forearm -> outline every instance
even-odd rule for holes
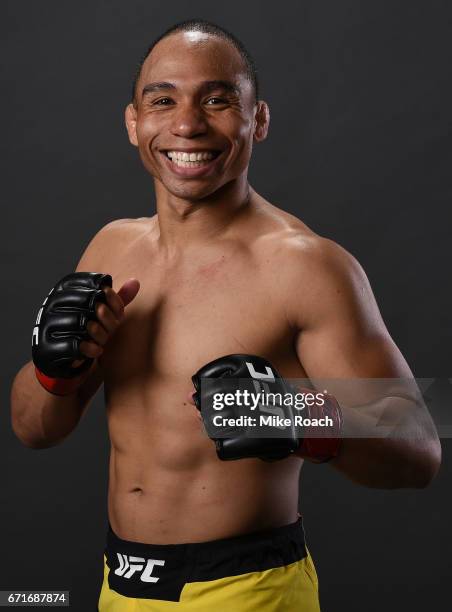
[[[438,471],[441,459],[441,446],[434,426],[425,406],[407,398],[389,397],[362,408],[343,408],[344,430],[345,436],[341,443],[339,455],[330,463],[354,482],[367,486],[377,488],[421,488],[427,486]]]
[[[54,395],[46,391],[36,379],[33,362],[29,362],[19,371],[14,380],[11,392],[11,421],[13,430],[20,441],[26,446],[33,448],[46,448],[57,444],[70,434],[77,425],[92,398],[102,383],[102,376],[101,371],[96,362],[90,371],[89,375],[77,392],[63,397]]]

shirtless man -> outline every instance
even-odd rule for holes
[[[365,274],[355,259],[337,244],[312,232],[303,222],[266,201],[248,184],[247,175],[253,144],[265,140],[269,124],[268,105],[259,99],[252,64],[240,44],[215,26],[200,22],[179,25],[155,44],[142,65],[126,115],[128,135],[154,181],[158,214],[151,218],[121,219],[108,224],[91,240],[76,270],[112,275],[113,289],[102,283],[106,302],[94,304],[96,320],[88,321],[89,340],[81,341],[75,366],[92,365],[71,382],[37,378],[32,361],[18,372],[12,388],[12,425],[17,436],[28,448],[46,448],[60,443],[76,427],[98,387],[104,385],[111,448],[108,505],[110,526],[106,550],[105,577],[99,602],[100,610],[124,610],[136,600],[136,610],[233,611],[313,611],[319,609],[316,572],[304,544],[298,511],[299,475],[304,460],[293,453],[277,462],[254,458],[222,461],[206,435],[192,400],[192,376],[207,363],[232,353],[264,357],[284,378],[412,378],[412,373],[384,325]],[[426,486],[438,471],[441,447],[426,413],[417,423],[417,441],[410,441],[410,423],[402,439],[343,439],[330,464],[359,484],[385,488]]]

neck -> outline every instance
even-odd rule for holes
[[[159,180],[155,180],[155,186],[160,247],[165,251],[176,253],[190,245],[201,245],[224,235],[231,224],[240,214],[246,210],[254,193],[245,176],[243,179],[238,181],[232,181],[210,195],[201,200],[191,201],[177,197],[167,191]]]

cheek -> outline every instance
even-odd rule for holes
[[[249,119],[245,120],[242,119],[237,127],[237,139],[241,146],[247,147],[252,140],[253,136],[254,128],[253,121]]]
[[[137,121],[136,131],[139,155],[143,164],[147,171],[154,175],[155,171],[155,162],[150,154],[150,150],[156,134],[156,127],[154,123],[148,119]]]
[[[253,136],[253,125],[251,121],[242,121],[235,126],[236,128],[233,140],[235,149],[236,149],[236,155],[238,152],[239,157],[249,157],[252,148]]]
[[[150,116],[142,115],[138,120],[136,129],[139,148],[143,150],[148,150],[151,145],[154,138],[161,129],[162,125],[161,124],[162,122]]]
[[[148,142],[153,139],[152,138],[153,131],[151,122],[147,121],[145,122],[141,122],[137,124],[137,128],[136,130],[137,134],[137,138],[139,147],[147,147]]]

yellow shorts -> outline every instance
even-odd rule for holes
[[[273,529],[231,538],[201,543],[166,545],[154,545],[126,541],[117,537],[109,527],[104,558],[104,579],[99,600],[99,612],[319,612],[318,583],[313,561],[305,545],[301,517],[296,523]]]

